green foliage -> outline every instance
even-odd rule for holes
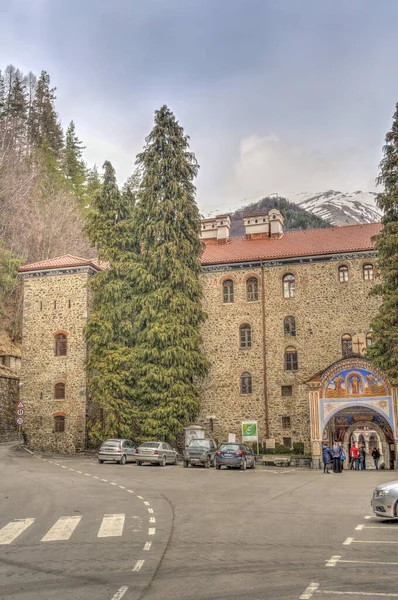
[[[11,252],[3,247],[3,243],[0,239],[0,313],[2,313],[4,308],[4,301],[8,293],[13,287],[16,281],[17,274],[17,270],[21,263]]]
[[[383,148],[383,158],[380,164],[379,184],[384,186],[384,191],[377,195],[377,203],[383,214],[382,222],[383,228],[379,235],[375,237],[378,254],[378,273],[380,280],[373,288],[372,293],[377,296],[381,297],[382,301],[379,311],[372,324],[373,336],[373,345],[367,349],[367,355],[373,363],[387,374],[391,383],[398,385],[398,103],[393,119],[392,129],[386,134],[386,142]]]
[[[201,305],[201,288],[199,283],[201,246],[200,237],[200,216],[195,200],[195,187],[193,183],[198,171],[198,165],[194,154],[190,152],[188,138],[168,107],[164,105],[155,115],[154,127],[146,140],[144,151],[137,156],[140,178],[134,221],[140,250],[135,273],[135,282],[137,313],[136,320],[136,350],[134,368],[135,380],[135,402],[140,411],[140,435],[160,438],[177,436],[185,426],[197,416],[199,408],[198,380],[206,373],[207,365],[201,346],[200,326],[205,317]]]
[[[86,166],[82,158],[84,147],[76,134],[75,125],[73,121],[71,121],[66,131],[63,164],[64,172],[66,177],[69,182],[74,193],[81,203],[83,202],[85,194],[86,175]]]
[[[304,447],[304,442],[293,442],[293,454],[296,455],[303,455],[305,446]]]

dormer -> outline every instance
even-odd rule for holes
[[[260,213],[249,215],[243,217],[246,239],[262,239],[270,237],[269,221],[269,217],[267,212]]]
[[[231,220],[229,214],[226,214],[217,216],[217,243],[225,243],[228,241],[230,232]]]
[[[283,233],[284,217],[283,213],[279,209],[273,208],[268,213],[270,225],[270,234],[271,238],[276,238],[280,237]]]
[[[201,240],[206,241],[213,239],[216,241],[217,239],[217,218],[209,218],[201,221],[201,231],[200,236]]]
[[[229,235],[231,223],[229,213],[212,218],[201,220],[201,229],[200,238],[207,243],[221,244],[226,243],[229,239]]]

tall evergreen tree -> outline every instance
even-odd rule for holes
[[[82,143],[78,138],[76,134],[75,125],[73,121],[71,121],[66,131],[65,137],[64,160],[64,170],[66,177],[70,184],[73,191],[79,200],[82,201],[85,193],[86,171],[86,166],[82,157],[84,148],[85,148]]]
[[[135,228],[140,250],[135,276],[136,308],[137,314],[135,323],[137,327],[134,370],[135,382],[135,401],[140,410],[140,428],[143,436],[174,437],[197,415],[199,408],[199,396],[198,379],[206,373],[207,365],[201,346],[200,326],[205,317],[201,305],[201,288],[199,280],[201,269],[200,215],[195,200],[195,187],[193,182],[199,172],[195,156],[189,149],[189,140],[167,105],[155,112],[154,127],[147,138],[144,150],[137,158],[141,178],[134,220]]]
[[[87,216],[87,232],[92,245],[96,246],[100,259],[108,263],[109,268],[97,274],[92,280],[93,304],[86,332],[89,349],[88,367],[90,374],[90,396],[93,403],[104,410],[104,425],[98,422],[92,424],[91,433],[93,437],[112,436],[131,437],[136,415],[132,392],[133,387],[134,325],[135,305],[133,299],[133,274],[136,263],[136,246],[131,219],[133,209],[126,195],[121,194],[117,186],[115,172],[111,164],[106,161],[103,181],[100,192],[95,198]]]
[[[375,285],[372,291],[374,295],[381,297],[382,302],[378,314],[372,324],[374,336],[374,343],[367,351],[367,356],[381,369],[386,373],[393,384],[398,384],[398,103],[397,103],[391,130],[387,133],[377,183],[384,186],[384,191],[377,195],[377,204],[383,214],[382,222],[383,228],[379,235],[375,237],[378,254],[378,273],[381,281]]]
[[[55,94],[56,88],[50,88],[50,76],[43,70],[36,84],[35,95],[31,109],[29,134],[30,144],[34,147],[40,147],[45,145],[58,161],[61,157],[61,153],[63,146],[63,132],[56,112],[54,103],[56,98]]]

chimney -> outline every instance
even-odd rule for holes
[[[282,236],[283,232],[284,216],[282,212],[278,209],[273,208],[268,213],[270,225],[270,232],[271,238],[278,238]]]
[[[269,220],[268,213],[264,212],[262,213],[252,214],[243,217],[244,225],[245,229],[246,239],[266,239],[270,237]]]
[[[230,217],[227,213],[223,215],[220,215],[214,218],[205,219],[201,221],[201,231],[200,238],[208,244],[223,244],[228,242],[231,222]]]

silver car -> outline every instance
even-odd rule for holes
[[[140,466],[144,463],[149,463],[158,464],[164,467],[167,463],[176,465],[178,460],[178,453],[168,443],[162,442],[154,442],[150,441],[144,443],[137,448],[135,456],[137,466]]]
[[[377,487],[374,491],[371,503],[374,514],[378,517],[391,518],[395,519],[398,518],[398,481],[390,481],[392,482],[385,483]]]
[[[131,440],[115,438],[111,439],[108,439],[103,442],[98,453],[98,460],[101,465],[105,461],[114,461],[122,465],[126,464],[126,462],[135,462],[136,444]]]

